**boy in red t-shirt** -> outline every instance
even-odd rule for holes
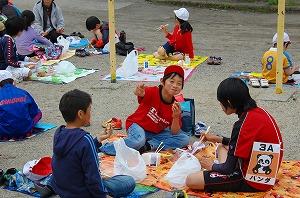
[[[138,85],[134,93],[138,98],[139,106],[135,112],[126,119],[126,128],[128,133],[128,137],[124,139],[127,146],[138,150],[142,153],[151,150],[155,150],[162,141],[165,149],[172,149],[185,147],[189,142],[189,136],[184,133],[181,129],[181,109],[179,103],[175,102],[174,96],[180,93],[183,87],[184,81],[184,70],[179,66],[173,65],[166,68],[161,83],[158,87],[147,87],[143,84]],[[115,150],[112,143],[107,143],[100,148],[101,151],[110,155],[115,155]]]
[[[217,150],[218,156],[218,164],[212,160],[199,155],[196,155],[205,171],[201,171],[189,175],[186,180],[186,184],[189,188],[211,192],[219,191],[220,192],[249,192],[266,191],[272,188],[274,184],[272,185],[260,182],[259,179],[263,179],[263,174],[258,174],[258,180],[254,182],[245,179],[247,172],[250,160],[254,142],[273,144],[279,144],[279,155],[278,166],[268,172],[276,172],[279,168],[283,154],[283,144],[281,135],[278,127],[273,117],[268,112],[261,108],[257,107],[256,102],[251,98],[247,85],[241,80],[237,78],[228,78],[221,82],[217,91],[217,98],[221,105],[222,109],[226,115],[237,114],[239,119],[234,125],[231,134],[231,138],[222,137],[211,134],[204,135],[204,140],[212,142],[221,143]],[[269,165],[273,162],[272,157],[266,160],[262,159],[258,159],[257,163],[265,164]],[[267,171],[266,167],[262,167],[262,170]]]
[[[166,26],[168,25],[161,25],[160,28],[165,35],[168,40],[168,42],[158,48],[157,52],[154,53],[154,56],[159,59],[165,59],[175,61],[182,60],[185,58],[185,54],[187,54],[191,60],[192,59],[194,58],[194,52],[192,40],[192,33],[193,29],[189,22],[188,21],[189,17],[189,13],[185,8],[181,8],[177,10],[174,10],[175,16],[175,25],[173,31],[173,33],[168,32]]]

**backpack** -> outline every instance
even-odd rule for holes
[[[122,43],[124,42],[119,42],[115,44],[116,49],[116,53],[123,56],[127,56],[127,54],[129,54],[133,49],[134,51],[134,44],[131,42]]]

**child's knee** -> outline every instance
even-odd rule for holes
[[[164,48],[163,47],[159,47],[157,51],[160,56],[165,56],[166,54],[166,52]]]

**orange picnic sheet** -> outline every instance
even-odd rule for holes
[[[194,191],[187,188],[185,189],[188,195],[191,195],[203,198],[208,197],[219,198],[223,197],[228,198],[240,198],[244,197],[259,198],[284,198],[288,197],[295,198],[300,197],[300,161],[283,161],[280,169],[278,175],[278,181],[273,188],[273,189],[267,192],[251,193],[232,193],[220,192],[211,194],[200,191]],[[170,191],[174,190],[164,179],[164,177],[168,172],[174,163],[174,155],[169,152],[164,152],[165,156],[158,167],[147,167],[147,177],[140,184],[148,186],[154,186],[158,188],[163,190]],[[101,163],[100,167],[101,173],[107,176],[114,176],[114,156],[103,155],[101,158]],[[201,151],[200,155],[204,155],[210,158],[214,158],[215,154],[215,144],[210,144],[206,148]],[[109,140],[111,141],[115,140],[125,135],[119,135],[118,137],[114,137]]]

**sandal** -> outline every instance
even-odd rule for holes
[[[249,81],[250,86],[254,87],[255,88],[259,88],[260,86],[259,80],[255,78],[250,78]]]
[[[102,127],[105,128],[106,128],[108,124],[112,124],[111,125],[114,130],[121,130],[122,128],[122,122],[120,118],[118,118],[114,117],[102,123]]]

